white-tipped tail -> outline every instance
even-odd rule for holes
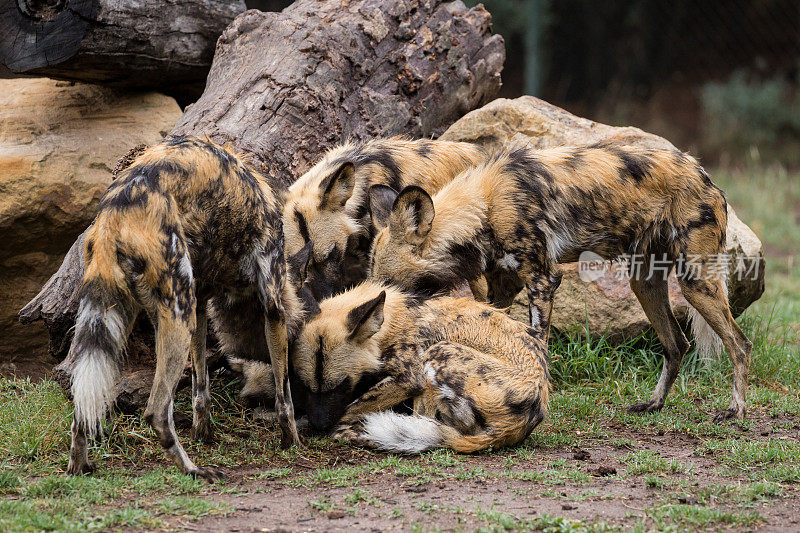
[[[723,348],[722,340],[712,328],[701,314],[693,307],[689,304],[689,317],[692,333],[698,353],[702,358],[707,360],[719,355]],[[721,279],[724,292],[727,296],[728,290],[727,279],[727,275],[723,275]]]
[[[85,298],[81,302],[76,319],[75,335],[71,349],[75,362],[71,377],[71,389],[74,407],[74,420],[90,436],[96,434],[114,399],[114,389],[119,377],[119,358],[122,351],[127,330],[125,317],[113,306],[103,307]]]
[[[444,445],[444,438],[440,424],[431,418],[414,415],[410,416],[387,411],[365,415],[364,424],[364,438],[381,449],[397,453],[416,454],[428,449]]]
[[[87,435],[92,436],[98,431],[101,422],[109,410],[114,399],[114,388],[119,376],[119,369],[116,361],[110,356],[98,350],[91,350],[81,354],[73,370],[72,377],[72,391],[74,407],[74,421],[85,429]]]

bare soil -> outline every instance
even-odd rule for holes
[[[457,466],[439,468],[431,480],[417,484],[420,480],[388,472],[355,480],[351,486],[292,487],[286,483],[294,474],[278,480],[252,481],[253,469],[230,470],[225,492],[213,493],[203,497],[228,506],[231,512],[194,521],[186,518],[165,518],[166,529],[196,531],[374,531],[422,529],[471,530],[487,526],[502,529],[507,523],[480,513],[486,511],[510,515],[512,524],[523,525],[542,516],[559,517],[594,524],[601,521],[626,529],[643,522],[648,529],[657,527],[648,511],[660,505],[676,504],[697,505],[702,490],[717,486],[733,486],[750,481],[724,467],[723,458],[702,450],[702,440],[686,434],[652,430],[632,431],[613,423],[606,442],[627,442],[623,445],[599,444],[595,446],[535,450],[530,454],[516,454],[513,449],[463,458]],[[747,503],[722,501],[712,507],[724,512],[758,512],[762,519],[755,525],[714,523],[707,526],[714,530],[800,531],[800,491],[794,486],[779,498]],[[659,472],[652,474],[664,485],[652,487],[643,475],[630,474],[622,458],[633,451],[651,450],[684,466],[682,473]],[[381,453],[344,447],[326,452],[323,459],[310,461],[302,458],[294,463],[295,471],[356,465],[383,457]],[[742,434],[743,439],[762,440],[777,437],[772,428],[779,424],[795,428],[786,434],[787,439],[797,439],[800,420],[792,416],[777,418],[755,414],[754,424]],[[552,471],[554,461],[567,478],[562,481],[529,481],[514,478],[512,473]],[[356,488],[369,495],[369,500],[353,504],[351,496]],[[474,476],[463,476],[463,472],[478,468]]]

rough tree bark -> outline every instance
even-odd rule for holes
[[[238,17],[221,36],[203,96],[190,106],[170,134],[177,135],[207,135],[253,154],[265,170],[288,184],[310,167],[320,154],[347,138],[361,140],[386,135],[435,136],[465,113],[489,101],[500,87],[500,73],[505,55],[502,37],[490,34],[490,14],[481,6],[468,9],[460,1],[448,3],[432,0],[300,0],[280,13],[248,11]],[[43,319],[49,329],[52,353],[59,359],[66,357],[77,304],[75,294],[83,274],[83,246],[76,241],[58,272],[20,313],[21,322]],[[58,366],[68,372],[69,360]]]
[[[500,85],[500,72],[504,58],[502,37],[490,35],[491,16],[481,7],[467,10],[461,1],[446,3],[430,0],[329,0],[324,2],[307,0],[296,2],[279,13],[249,11],[238,17],[221,35],[203,96],[187,109],[172,134],[206,134],[254,154],[269,172],[289,183],[308,168],[322,152],[346,138],[359,139],[398,134],[429,136],[440,134],[450,123],[495,95]]]
[[[0,62],[14,72],[90,82],[122,87],[159,88],[195,84],[199,94],[212,61],[216,40],[228,24],[245,9],[245,0],[146,0],[135,2],[124,0],[0,0]]]

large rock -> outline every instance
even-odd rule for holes
[[[505,148],[526,146],[532,148],[545,148],[564,145],[582,145],[610,139],[650,148],[675,149],[673,145],[663,138],[643,131],[634,127],[613,127],[576,116],[558,107],[531,96],[523,96],[516,99],[496,99],[482,107],[469,113],[453,124],[440,138],[444,140],[455,140],[472,142],[493,148]]]
[[[673,145],[662,138],[633,127],[613,127],[576,116],[534,97],[524,96],[513,100],[498,99],[477,110],[471,112],[455,123],[442,135],[441,139],[467,141],[498,149],[518,147],[545,148],[562,145],[583,145],[605,140],[614,140],[644,147],[674,149]],[[619,265],[610,264],[588,275],[579,275],[578,263],[562,265],[564,276],[554,302],[553,326],[560,331],[580,330],[594,337],[605,335],[614,341],[635,337],[650,325]],[[729,259],[728,290],[734,313],[739,314],[762,295],[764,288],[764,260],[760,241],[728,205],[727,251]],[[669,283],[670,298],[676,317],[685,321],[688,308],[673,274]],[[511,309],[512,316],[523,321],[528,321],[527,298],[522,292]]]
[[[111,180],[111,171],[119,158],[135,145],[156,143],[169,131],[182,113],[174,99],[157,93],[129,94],[97,86],[40,79],[0,79],[0,371],[31,371],[26,365],[32,359],[40,360],[47,353],[48,335],[42,325],[20,325],[16,313],[38,292],[42,285],[56,270],[73,241],[92,222],[98,200]]]

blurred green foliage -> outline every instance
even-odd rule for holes
[[[710,82],[704,86],[701,93],[703,110],[707,120],[704,125],[706,137],[714,149],[747,149],[753,146],[761,146],[790,141],[800,141],[800,93],[796,90],[783,78],[757,79],[748,78],[744,71],[737,71],[725,82]]]

